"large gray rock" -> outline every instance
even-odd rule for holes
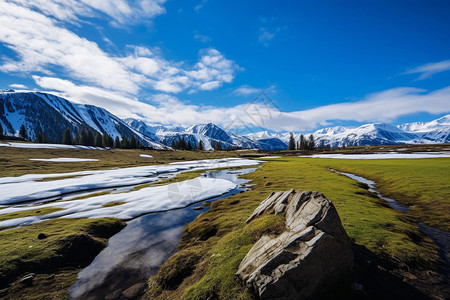
[[[332,203],[321,193],[309,191],[299,192],[291,191],[273,193],[257,207],[247,223],[265,213],[284,214],[286,218],[286,230],[277,237],[266,235],[261,237],[251,249],[240,264],[237,274],[244,284],[262,299],[308,299],[315,298],[333,287],[349,275],[353,262],[353,254],[351,248],[351,242],[343,228],[336,210]]]

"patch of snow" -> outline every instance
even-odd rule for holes
[[[17,177],[6,177],[0,178],[0,204],[11,204],[19,202],[36,200],[59,196],[64,194],[96,189],[136,185],[153,182],[159,180],[158,175],[165,173],[171,173],[189,170],[202,170],[220,168],[226,168],[244,166],[253,166],[258,165],[260,161],[236,158],[223,158],[225,159],[190,161],[178,162],[167,165],[145,166],[106,170],[92,171],[84,171],[68,173],[50,174],[29,174]],[[44,179],[50,179],[57,177],[72,177],[57,180],[47,181],[41,181]]]
[[[270,159],[281,158],[281,156],[265,156],[260,158],[264,159]]]
[[[42,216],[27,217],[7,220],[0,222],[0,226],[19,226],[39,222],[49,219],[62,217],[69,218],[90,218],[113,217],[126,220],[134,218],[147,213],[174,209],[184,207],[190,204],[210,198],[221,195],[234,189],[238,186],[229,180],[199,177],[194,179],[162,186],[155,186],[125,193],[103,195],[80,200],[65,201],[30,207],[14,207],[2,209],[1,214],[27,210],[32,210],[41,209],[47,207],[56,207],[64,209],[62,210]],[[107,207],[103,207],[103,205],[110,202],[126,202],[120,206]]]
[[[7,146],[17,148],[39,149],[81,149],[100,150],[105,150],[105,148],[95,147],[90,146],[74,145],[57,144],[35,143],[22,143],[11,142],[4,144],[0,144],[0,146]]]
[[[153,158],[153,156],[144,154],[141,154],[140,157],[147,158]]]
[[[33,158],[35,159],[30,159],[28,160],[37,161],[54,162],[77,162],[94,161],[98,161],[98,159],[93,159],[75,158],[57,158],[43,159]]]
[[[385,153],[363,154],[318,154],[310,156],[300,156],[298,157],[321,158],[344,159],[410,159],[431,158],[435,158],[450,157],[450,152],[428,152],[406,153],[398,153]]]

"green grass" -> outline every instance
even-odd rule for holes
[[[5,285],[10,283],[20,276],[29,272],[40,273],[44,273],[57,271],[61,267],[77,267],[88,264],[107,243],[107,239],[125,226],[125,223],[117,219],[112,218],[92,219],[67,219],[61,218],[30,225],[14,229],[0,231],[0,238],[2,245],[0,248],[0,286],[4,287]],[[84,234],[84,237],[88,242],[83,243],[83,247],[79,249],[75,249],[80,234]],[[47,237],[43,239],[38,239],[38,235],[42,233]]]
[[[278,233],[283,222],[282,218],[270,215],[260,217],[246,226],[245,221],[260,202],[272,192],[294,188],[298,190],[318,190],[334,203],[345,229],[354,242],[367,248],[379,256],[401,268],[405,268],[411,271],[436,268],[440,261],[437,252],[437,248],[432,241],[418,230],[416,223],[419,211],[405,214],[390,208],[381,200],[376,198],[361,185],[349,178],[327,170],[327,167],[353,172],[379,181],[382,188],[384,182],[395,180],[397,185],[402,183],[401,191],[406,194],[422,193],[425,187],[429,190],[428,195],[444,195],[449,187],[442,184],[442,176],[448,176],[443,165],[448,167],[449,159],[442,159],[435,162],[428,160],[359,161],[328,160],[304,158],[288,158],[284,157],[264,163],[263,167],[246,176],[256,185],[250,191],[221,200],[211,205],[211,210],[201,215],[186,227],[179,253],[196,252],[201,258],[196,261],[196,269],[190,274],[185,274],[186,278],[178,287],[169,290],[162,288],[166,279],[159,273],[149,281],[151,288],[146,297],[150,299],[180,298],[187,299],[205,299],[209,297],[224,299],[250,299],[250,295],[237,281],[235,274],[240,262],[257,239],[264,233]],[[413,168],[416,179],[407,189],[401,179],[409,178]],[[178,267],[169,260],[160,268],[170,275],[169,269]],[[370,176],[370,166],[379,171],[378,177]],[[417,198],[415,206],[420,204],[426,198]],[[432,212],[439,218],[442,213]],[[382,192],[390,191],[383,186]],[[396,184],[392,184],[390,189],[394,190]],[[357,172],[363,170],[368,173]],[[213,232],[213,235],[204,233]]]
[[[34,216],[40,216],[52,213],[61,210],[61,208],[46,207],[38,210],[30,210],[17,212],[4,214],[0,214],[0,221],[3,221],[11,219],[27,217]]]
[[[336,206],[345,229],[355,243],[362,245],[378,255],[399,265],[408,266],[409,270],[433,269],[438,260],[436,246],[417,229],[416,222],[420,217],[427,225],[449,230],[449,188],[448,184],[450,159],[390,160],[340,160],[285,157],[279,159],[272,159],[254,172],[245,176],[255,184],[251,190],[211,204],[211,209],[186,227],[180,246],[180,251],[163,265],[160,272],[152,278],[147,298],[176,299],[220,298],[225,299],[251,299],[250,295],[237,281],[234,275],[241,260],[259,237],[265,233],[276,234],[281,230],[284,220],[278,216],[266,215],[246,225],[245,221],[257,205],[273,191],[293,189],[302,190],[316,190],[324,193]],[[107,150],[24,149],[0,147],[2,162],[1,176],[18,176],[31,173],[61,173],[69,171],[94,170],[169,163],[176,161],[254,155],[259,152],[247,152]],[[58,257],[70,237],[84,232],[103,245],[107,242],[104,227],[119,221],[114,219],[82,220],[57,219],[15,229],[0,231],[1,244],[0,251],[0,280],[10,281],[27,271],[51,271],[64,264]],[[366,191],[364,187],[347,177],[328,171],[328,167],[357,174],[376,181],[380,192],[410,206],[410,211],[406,214],[395,211]],[[60,163],[29,161],[29,158],[46,158],[63,157],[96,158],[98,162]],[[176,177],[159,182],[138,186],[137,190],[152,185],[166,184],[194,178],[205,171],[195,171],[180,174]],[[45,276],[37,280],[39,284],[32,290],[11,288],[16,295],[38,295],[46,283]],[[76,272],[61,276],[54,289],[66,289],[73,280]],[[347,152],[372,152],[376,148],[352,149],[348,147]],[[155,159],[141,158],[138,154],[151,154]],[[41,241],[37,239],[39,232],[49,236]],[[168,282],[177,283],[169,289],[163,287]],[[296,155],[298,152],[286,152],[285,155]],[[36,211],[28,211],[34,216]]]
[[[15,176],[19,176],[27,174],[43,174],[62,173],[91,170],[97,170],[138,166],[167,164],[173,162],[190,160],[235,157],[258,154],[258,152],[250,150],[246,151],[170,151],[144,150],[125,150],[121,149],[105,150],[71,149],[30,149],[6,147],[0,147],[0,154],[2,167],[0,171],[0,177]],[[56,157],[68,157],[79,158],[98,159],[98,161],[76,162],[60,162],[30,161],[29,158],[54,158]],[[153,159],[140,157],[141,154],[153,155]],[[44,181],[56,180],[55,178],[44,179]]]
[[[111,202],[103,204],[102,207],[112,207],[122,205],[126,203],[127,202],[116,201],[115,202]]]
[[[341,171],[354,173],[377,182],[377,189],[384,195],[395,199],[402,204],[409,206],[410,210],[409,214],[417,218],[421,218],[427,225],[447,231],[450,231],[450,220],[448,213],[450,210],[450,190],[449,186],[450,174],[450,159],[446,158],[439,158],[435,159],[409,159],[387,160],[348,160],[326,159],[317,159],[313,164],[333,168]]]

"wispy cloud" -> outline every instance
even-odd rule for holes
[[[240,68],[235,62],[224,57],[222,53],[213,48],[201,50],[198,63],[192,66],[187,65],[182,62],[166,61],[159,52],[144,47],[130,46],[124,50],[121,56],[111,54],[101,49],[97,43],[87,40],[64,27],[52,18],[28,7],[6,2],[0,0],[0,41],[17,54],[18,59],[14,60],[8,57],[2,57],[3,62],[0,66],[0,71],[6,72],[35,74],[42,73],[51,76],[62,70],[72,81],[76,80],[84,84],[136,95],[143,86],[152,88],[159,91],[177,93],[186,90],[193,92],[200,90],[211,90],[219,87],[224,83],[231,82]],[[139,5],[146,5],[150,7],[152,3],[163,3],[163,1],[139,1]]]
[[[80,17],[93,17],[98,14],[103,14],[110,17],[114,24],[133,24],[151,19],[166,12],[164,6],[165,0],[133,0],[129,1],[123,0],[108,1],[104,0],[59,0],[55,1],[41,0],[9,0],[8,2],[13,3],[31,9],[36,10],[47,16],[63,21],[76,22],[80,21]]]
[[[11,84],[8,86],[14,89],[28,90],[29,88],[26,86],[22,84]]]
[[[441,114],[450,112],[450,86],[444,88],[432,91],[409,87],[402,87],[390,89],[369,95],[361,100],[354,102],[346,102],[323,106],[308,110],[284,113],[282,117],[278,120],[273,120],[273,124],[276,128],[286,130],[310,130],[315,129],[319,126],[328,126],[332,120],[367,122],[390,122],[401,116],[416,113],[420,113]]]
[[[279,27],[272,31],[264,27],[262,27],[259,29],[260,33],[257,40],[265,46],[269,46],[269,42],[275,37],[275,35],[281,31],[281,27],[280,29]]]
[[[434,63],[430,63],[422,65],[407,71],[403,74],[420,74],[420,76],[416,79],[419,80],[426,79],[432,77],[432,75],[442,72],[450,70],[450,60],[445,60],[443,61]]]
[[[199,4],[194,7],[194,11],[198,13],[200,12],[200,11],[203,7],[208,1],[209,0],[201,0],[200,4]]]
[[[212,41],[211,37],[204,35],[199,34],[197,31],[195,32],[194,33],[194,39],[197,41],[204,43],[208,43]]]
[[[233,91],[234,94],[242,96],[246,96],[258,93],[259,92],[263,90],[261,89],[255,88],[248,85],[243,85]]]
[[[147,122],[185,126],[201,123],[213,122],[226,128],[251,127],[261,127],[261,123],[269,129],[277,131],[310,131],[322,126],[328,126],[335,120],[365,122],[390,122],[401,116],[415,113],[426,112],[432,114],[450,113],[450,86],[441,89],[430,91],[415,88],[405,87],[391,89],[368,95],[359,101],[338,103],[300,111],[282,112],[274,105],[269,106],[265,103],[257,102],[246,103],[232,107],[193,105],[188,104],[171,95],[163,94],[154,95],[147,99],[157,105],[152,105],[140,102],[136,99],[113,91],[87,86],[77,85],[69,81],[56,78],[34,76],[36,83],[44,89],[50,89],[58,92],[63,96],[80,103],[97,105],[102,107],[106,107],[113,113],[123,118],[128,117],[138,118]]]
[[[273,85],[267,88],[256,88],[249,85],[241,85],[241,86],[234,90],[233,93],[233,94],[241,96],[245,96],[254,95],[263,91],[266,93],[272,93],[276,91],[276,87],[277,86]]]

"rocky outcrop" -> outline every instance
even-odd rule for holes
[[[285,231],[277,237],[266,235],[261,237],[251,249],[240,264],[237,274],[243,283],[262,299],[307,299],[316,298],[333,287],[348,276],[353,262],[353,257],[350,240],[343,228],[334,205],[321,193],[311,191],[297,192],[291,189],[290,191],[273,193],[259,205],[247,221],[248,223],[265,213],[284,214],[286,219]]]

